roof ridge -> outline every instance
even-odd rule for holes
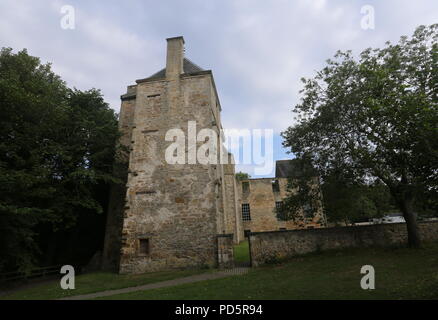
[[[186,73],[192,73],[200,71],[205,71],[205,70],[186,57],[184,57],[183,60],[183,72]],[[166,68],[163,68],[157,72],[146,78],[146,79],[159,78],[164,78],[165,76]]]
[[[189,59],[185,57],[183,59],[188,61],[190,63],[196,67],[200,69],[200,71],[204,71],[205,70],[198,65]]]

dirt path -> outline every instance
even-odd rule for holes
[[[83,300],[109,296],[138,291],[142,291],[147,290],[175,286],[183,284],[192,283],[201,281],[218,279],[227,277],[229,276],[246,274],[250,268],[235,268],[232,269],[220,271],[213,273],[208,273],[196,275],[154,283],[144,285],[113,290],[104,291],[76,296],[72,296],[59,299],[60,300]]]

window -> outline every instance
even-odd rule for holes
[[[245,221],[251,221],[250,210],[250,205],[248,204],[242,204],[242,220]]]
[[[287,229],[283,227],[279,228],[280,231],[286,231]]]
[[[279,221],[283,221],[285,220],[284,215],[285,214],[279,211],[279,209],[280,211],[283,205],[283,201],[276,201],[275,204],[277,220]]]
[[[279,181],[277,180],[273,180],[272,183],[272,189],[274,193],[276,193],[280,192],[280,190]]]
[[[313,218],[313,208],[310,203],[303,205],[303,207],[304,217],[307,218]]]
[[[249,235],[251,232],[251,230],[244,230],[244,235],[245,237],[249,237]]]
[[[145,238],[147,239],[139,239],[139,254],[142,255],[149,255],[150,253],[150,248],[149,239]]]
[[[249,182],[242,182],[242,191],[245,195],[245,193],[249,193]]]

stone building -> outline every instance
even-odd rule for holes
[[[184,37],[167,38],[167,55],[165,68],[147,78],[136,80],[136,84],[127,87],[127,92],[121,96],[121,106],[119,120],[119,128],[122,134],[120,144],[125,149],[115,167],[115,172],[125,184],[113,185],[110,200],[102,260],[102,267],[107,270],[116,270],[121,273],[140,273],[178,268],[226,266],[232,264],[232,245],[244,241],[244,230],[258,231],[298,227],[289,223],[281,223],[274,219],[273,206],[285,196],[285,177],[276,177],[280,192],[272,191],[272,179],[252,179],[241,184],[236,181],[232,155],[225,151],[225,155],[218,153],[216,163],[202,164],[197,161],[196,152],[204,142],[196,137],[204,129],[211,129],[217,141],[221,141],[221,107],[212,72],[199,67],[184,56]],[[170,146],[178,142],[178,138],[168,134],[175,131],[184,133],[183,149],[183,162],[171,163],[165,159]],[[242,206],[250,205],[251,220],[242,219]],[[241,190],[244,184],[249,184],[249,191]]]
[[[128,148],[126,159],[128,163],[126,187],[115,187],[110,205],[103,255],[103,266],[107,269],[114,267],[121,273],[138,273],[184,267],[217,266],[219,254],[218,235],[234,234],[235,242],[240,242],[236,229],[240,223],[234,175],[234,164],[200,164],[196,162],[196,151],[201,142],[190,145],[190,134],[195,136],[202,129],[207,128],[216,131],[218,142],[221,128],[221,107],[211,70],[204,70],[184,57],[184,37],[167,38],[167,51],[166,68],[147,78],[137,80],[135,85],[128,86],[127,93],[122,96],[119,125],[122,135],[121,144]],[[166,150],[173,141],[166,141],[166,133],[179,128],[188,138],[184,164],[171,164],[166,161]],[[196,129],[190,128],[189,121],[196,121]],[[195,150],[195,162],[192,156]]]
[[[249,179],[241,181],[238,189],[239,201],[241,208],[241,215],[244,233],[255,232],[316,228],[324,227],[326,224],[325,217],[322,210],[322,206],[319,207],[316,214],[308,213],[304,207],[298,215],[299,219],[286,221],[278,218],[275,210],[282,204],[283,199],[287,197],[287,190],[288,178],[298,178],[300,172],[294,165],[294,160],[281,160],[276,162],[276,173],[275,178],[267,178]],[[316,177],[314,183],[318,183]]]

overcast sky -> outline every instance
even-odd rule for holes
[[[127,85],[134,84],[135,80],[146,77],[163,68],[165,63],[166,38],[183,35],[186,43],[186,56],[204,69],[212,69],[223,109],[222,116],[224,128],[270,128],[275,129],[274,160],[290,158],[281,147],[279,133],[293,123],[292,107],[299,101],[300,78],[312,76],[339,49],[344,50],[351,49],[356,54],[368,47],[382,47],[387,40],[395,42],[402,35],[410,35],[418,25],[438,23],[438,0],[382,0],[376,1],[328,0],[265,1],[250,0],[210,1],[205,0],[163,1],[102,1],[0,0],[0,47],[11,47],[16,51],[26,47],[30,54],[41,58],[43,62],[51,62],[54,70],[71,86],[84,90],[94,87],[101,89],[107,102],[118,112],[120,105],[120,95],[124,93]],[[63,30],[59,22],[63,16],[60,9],[65,5],[72,5],[75,9],[75,30]],[[361,29],[361,8],[366,5],[372,5],[375,11],[375,29]],[[239,167],[253,174],[250,167]]]

